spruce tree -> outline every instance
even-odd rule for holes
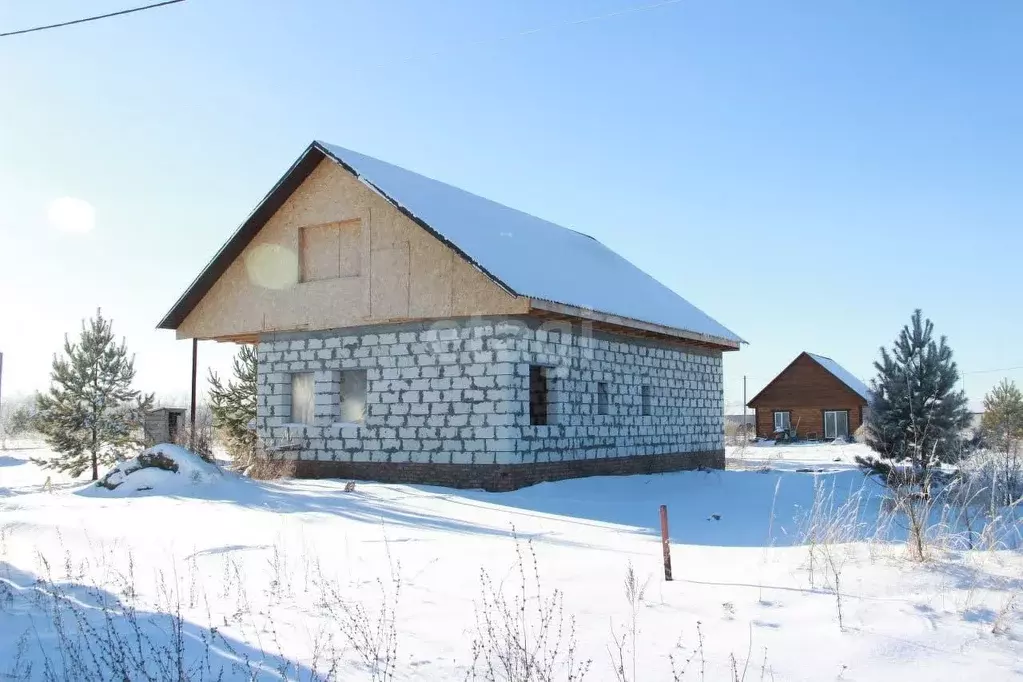
[[[219,430],[227,442],[229,452],[239,464],[246,465],[254,455],[257,438],[252,423],[256,417],[257,377],[258,369],[256,348],[251,345],[242,345],[233,361],[233,378],[224,385],[219,376],[210,369],[208,379],[210,386],[210,403],[214,427]]]
[[[932,469],[940,463],[954,461],[961,452],[961,432],[971,423],[965,393],[956,389],[959,374],[945,336],[935,340],[932,321],[923,319],[919,309],[914,312],[910,323],[902,329],[890,352],[882,346],[880,360],[873,363],[878,375],[872,382],[872,397],[868,422],[868,442],[878,456],[859,459],[860,464],[888,477],[893,473],[895,464],[909,463],[915,479],[922,484],[926,495]]]
[[[66,335],[63,356],[54,355],[51,373],[51,385],[47,393],[38,395],[36,425],[50,446],[58,455],[52,459],[34,460],[37,464],[77,476],[91,467],[92,480],[98,480],[100,464],[110,464],[141,445],[141,429],[144,412],[152,406],[153,394],[143,395],[131,387],[135,376],[134,356],[129,356],[123,337],[120,344],[116,345],[111,323],[97,310],[96,317],[83,324],[80,338],[73,344]]]

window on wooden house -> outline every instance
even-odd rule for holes
[[[826,439],[847,438],[849,435],[848,410],[829,410],[824,412],[824,431]]]
[[[538,365],[531,365],[529,373],[529,412],[531,425],[548,425],[548,384],[547,367]]]
[[[651,386],[647,384],[641,385],[641,416],[648,416],[651,414],[652,392]]]
[[[299,249],[300,281],[309,282],[355,276],[360,275],[360,224],[358,220],[321,225],[302,227],[299,234]]]
[[[340,373],[340,417],[342,422],[360,424],[365,421],[367,386],[367,374],[365,370],[345,370]]]
[[[314,375],[310,372],[292,374],[291,391],[291,407],[290,422],[297,424],[313,424],[315,416],[315,402]]]
[[[597,415],[608,415],[609,403],[608,386],[606,382],[597,382]]]
[[[776,411],[773,413],[774,423],[774,432],[786,431],[790,429],[790,411]]]

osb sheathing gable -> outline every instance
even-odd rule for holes
[[[268,221],[177,329],[177,338],[216,338],[246,336],[268,331],[331,329],[385,322],[478,315],[524,314],[528,309],[528,299],[513,296],[416,223],[332,161],[324,160]],[[358,276],[299,283],[299,228],[354,220],[361,224]]]

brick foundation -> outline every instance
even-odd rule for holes
[[[723,469],[725,464],[724,450],[702,452],[672,453],[510,465],[494,464],[462,464],[407,462],[370,462],[311,460],[295,460],[295,476],[299,478],[336,478],[396,483],[435,485],[457,488],[479,488],[494,492],[509,491],[542,482],[590,476],[648,474],[707,468]]]

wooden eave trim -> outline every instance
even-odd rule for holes
[[[590,320],[620,327],[639,330],[670,339],[681,340],[712,347],[724,351],[739,350],[740,343],[699,333],[682,330],[602,312],[559,303],[543,299],[528,297],[528,306],[531,311],[549,312],[576,318]]]

